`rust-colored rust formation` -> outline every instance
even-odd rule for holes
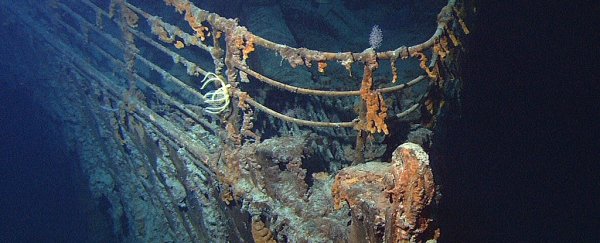
[[[269,228],[267,228],[263,222],[259,219],[253,219],[252,226],[252,235],[255,243],[276,243],[276,242]]]
[[[433,213],[436,208],[436,187],[428,156],[419,145],[412,143],[405,143],[394,151],[391,163],[370,162],[341,170],[336,177],[332,191],[334,198],[335,208],[340,209],[346,205],[350,207],[352,215],[352,223],[350,231],[350,241],[361,242],[365,240],[371,242],[421,242],[439,237]]]

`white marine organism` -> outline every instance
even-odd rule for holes
[[[383,35],[382,31],[379,27],[378,25],[374,25],[371,31],[369,38],[369,43],[371,48],[373,49],[377,49],[381,46],[383,39]]]
[[[205,77],[201,82],[202,84],[201,89],[205,89],[206,86],[212,83],[218,83],[219,87],[215,90],[210,91],[203,95],[204,101],[208,105],[205,109],[206,113],[218,114],[226,110],[230,102],[230,96],[229,92],[230,84],[226,84],[224,79],[214,73],[210,72],[205,75]]]

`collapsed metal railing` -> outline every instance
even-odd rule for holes
[[[96,14],[95,24],[65,4],[56,3],[57,7],[73,18],[84,32],[92,30],[125,53],[125,62],[119,62],[117,57],[102,54],[129,72],[130,79],[129,92],[136,89],[134,79],[139,81],[190,118],[215,132],[219,129],[214,124],[210,124],[202,118],[216,113],[227,124],[229,136],[234,143],[241,144],[242,137],[252,133],[252,113],[250,106],[282,120],[300,125],[317,127],[352,128],[358,131],[356,142],[357,157],[355,163],[365,161],[362,155],[366,137],[373,133],[389,133],[385,119],[390,115],[383,94],[400,91],[427,79],[434,85],[442,86],[444,75],[439,75],[443,65],[443,61],[450,49],[449,45],[459,46],[460,42],[450,25],[459,25],[465,33],[469,33],[452,0],[438,14],[438,25],[434,34],[425,42],[411,46],[402,46],[390,51],[377,52],[371,48],[359,53],[345,52],[332,53],[292,47],[275,43],[254,34],[238,24],[236,20],[224,18],[216,14],[200,9],[188,0],[166,0],[166,4],[174,7],[177,12],[184,15],[186,21],[195,33],[189,34],[177,26],[163,21],[160,17],[150,14],[139,7],[122,0],[111,1],[107,11],[89,0],[82,0],[81,2]],[[256,45],[277,53],[293,67],[318,65],[320,71],[324,71],[330,62],[337,62],[350,71],[354,63],[360,63],[364,65],[363,75],[360,90],[336,91],[311,89],[293,86],[270,78],[253,70],[245,63],[254,51]],[[337,122],[316,121],[295,118],[276,111],[258,102],[240,87],[239,82],[249,82],[249,77],[288,92],[306,95],[331,97],[350,96],[361,96],[361,105],[356,118],[351,121]],[[217,83],[212,91],[204,93],[176,77],[168,71],[140,54],[135,45],[135,39],[141,40],[168,56],[176,63],[183,64],[190,76],[201,76],[214,75],[203,84],[202,88]],[[392,74],[392,84],[398,81],[396,61],[413,57],[419,59],[421,68],[427,73],[402,84],[384,88],[374,87],[373,74],[381,60],[390,60]],[[204,103],[204,110],[193,109],[184,101],[179,101],[171,94],[134,71],[136,60],[162,75],[163,79],[178,87]],[[214,65],[211,71],[186,58],[137,29],[141,18],[145,19],[151,27],[151,31],[161,42],[174,45],[176,49],[195,47],[210,54]],[[435,101],[423,99],[395,116],[403,116],[425,104],[428,111],[435,116]],[[106,18],[115,21],[122,31],[122,39],[117,38],[103,30],[103,22]],[[57,20],[74,34],[80,32],[68,24]],[[236,113],[242,113],[244,117],[242,122]],[[431,49],[430,59],[425,53]],[[220,46],[224,37],[224,48]],[[102,49],[91,46],[103,53]],[[117,19],[116,12],[120,13]]]

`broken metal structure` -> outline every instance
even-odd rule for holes
[[[328,242],[417,242],[438,239],[440,232],[435,223],[435,206],[438,193],[424,144],[401,141],[403,145],[380,149],[385,136],[401,136],[392,123],[412,123],[433,130],[448,101],[448,87],[460,85],[457,63],[462,51],[461,38],[469,32],[464,20],[465,9],[460,1],[451,0],[439,11],[435,33],[423,43],[380,52],[371,47],[361,52],[326,52],[283,45],[254,34],[234,20],[200,9],[189,0],[129,1],[64,0],[37,3],[42,10],[23,9],[13,5],[24,25],[62,57],[62,67],[68,74],[59,85],[73,96],[71,110],[88,125],[77,142],[93,192],[109,202],[114,233],[125,239],[147,242]],[[252,59],[260,52],[281,57],[280,69],[289,72],[304,69],[325,77],[332,68],[345,70],[349,80],[360,81],[357,89],[317,89],[277,80],[276,74],[265,74]],[[397,63],[416,59],[422,74],[405,81],[398,73]],[[375,71],[388,62],[392,79],[382,86],[375,77]],[[398,97],[409,97],[404,91],[418,84],[425,88],[402,104]],[[386,149],[391,154],[392,162],[378,162]],[[284,134],[304,126],[313,132]],[[166,9],[180,18],[159,15]],[[272,95],[285,92],[286,101]],[[270,92],[255,89],[257,82]]]

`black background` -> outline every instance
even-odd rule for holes
[[[596,74],[599,42],[598,15],[600,9],[598,1],[581,2],[523,1],[517,3],[510,1],[479,2],[475,25],[468,41],[469,51],[465,72],[464,117],[452,129],[452,153],[445,176],[441,213],[443,242],[599,242],[598,226],[600,226],[598,160],[599,141],[597,120],[600,116],[600,106],[598,102],[600,79]]]

